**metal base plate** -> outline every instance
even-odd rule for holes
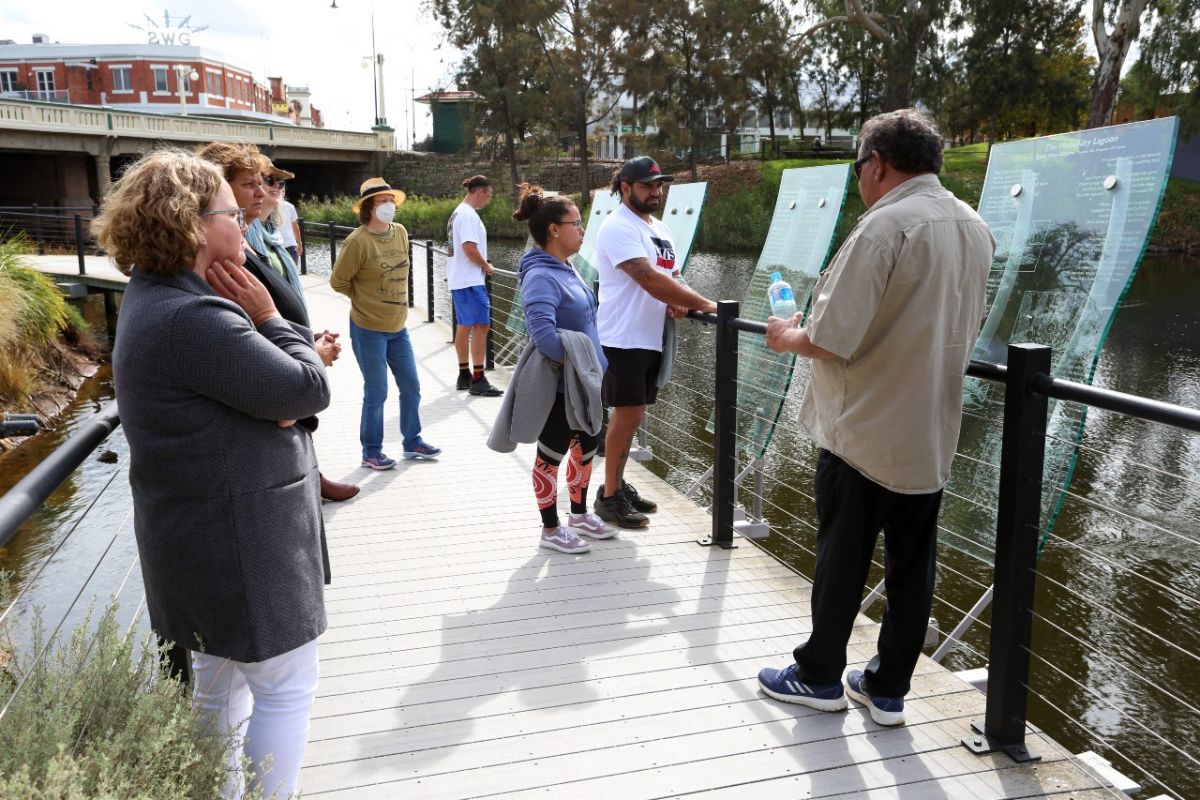
[[[696,543],[702,546],[713,546],[715,543],[711,536],[698,539],[697,538]],[[729,543],[722,543],[718,545],[723,549],[729,550],[738,548],[737,544],[731,542]]]
[[[1018,763],[1026,763],[1040,761],[1042,757],[1032,753],[1024,743],[1016,744],[1003,744],[989,737],[984,731],[984,723],[977,721],[971,724],[972,728],[978,735],[961,738],[962,744],[978,756],[998,751],[1006,754],[1014,761]]]

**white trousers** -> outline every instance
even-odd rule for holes
[[[221,796],[226,800],[239,800],[243,793],[242,757],[248,758],[252,786],[261,787],[263,798],[286,798],[295,794],[308,736],[310,712],[316,692],[319,672],[317,640],[290,651],[258,663],[244,663],[195,652],[191,652],[194,683],[193,708],[209,717],[213,732],[219,735],[234,734],[228,758],[228,778]]]

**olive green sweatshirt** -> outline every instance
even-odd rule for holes
[[[400,224],[393,223],[390,231],[382,234],[372,234],[363,225],[349,235],[340,248],[330,279],[330,287],[351,299],[351,320],[360,327],[379,332],[394,333],[404,328],[407,316],[407,297],[410,268],[408,254],[408,238],[406,229]]]

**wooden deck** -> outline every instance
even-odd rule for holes
[[[631,464],[632,480],[661,506],[648,530],[593,544],[592,553],[572,557],[537,548],[539,524],[529,476],[533,446],[502,456],[483,444],[500,401],[454,391],[457,366],[447,327],[414,315],[409,327],[420,364],[424,436],[445,451],[437,462],[402,462],[394,471],[375,473],[359,468],[357,433],[361,380],[348,348],[333,371],[334,406],[322,414],[317,439],[324,474],[363,485],[359,498],[325,508],[335,581],[327,592],[330,626],[321,641],[322,675],[302,781],[305,797],[435,798],[522,797],[633,799],[703,794],[712,798],[893,797],[923,798],[1110,797],[1114,794],[1043,736],[1029,736],[1042,763],[1018,767],[1003,754],[976,758],[959,743],[983,712],[983,695],[923,657],[906,708],[907,726],[882,729],[855,703],[846,714],[826,714],[769,700],[758,693],[755,676],[761,666],[786,664],[791,650],[809,631],[808,583],[748,541],[733,551],[699,547],[694,540],[709,531],[709,515],[641,467]],[[315,278],[305,278],[315,327],[346,331],[347,303]],[[852,638],[850,660],[860,666],[871,656],[877,627],[863,616]],[[395,393],[387,404],[386,450],[399,456]]]
[[[330,375],[336,390],[315,437],[324,474],[363,486],[355,500],[324,506],[335,581],[327,590],[329,628],[321,640],[321,678],[301,785],[306,798],[661,798],[699,794],[713,798],[931,798],[1118,797],[1046,737],[1031,732],[1028,742],[1044,761],[1019,767],[1002,754],[976,758],[959,743],[983,712],[984,697],[934,662],[922,657],[906,707],[907,726],[882,729],[855,703],[846,713],[826,714],[769,700],[758,692],[755,676],[761,666],[783,666],[809,629],[808,583],[747,540],[733,551],[699,547],[694,541],[711,529],[708,514],[636,464],[629,465],[632,481],[661,505],[649,529],[594,543],[592,553],[572,557],[537,548],[539,524],[529,476],[532,445],[501,456],[483,444],[501,400],[470,397],[453,389],[457,366],[447,327],[413,312],[409,326],[420,367],[424,436],[445,450],[438,462],[404,462],[382,474],[359,468],[358,424],[362,382],[348,343]],[[313,325],[347,333],[348,302],[317,277],[305,277]],[[877,626],[862,616],[851,640],[850,661],[861,666],[873,653]],[[400,456],[394,386],[386,410],[385,449]]]

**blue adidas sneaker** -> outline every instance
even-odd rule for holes
[[[797,665],[794,663],[782,669],[764,668],[758,673],[758,681],[763,692],[772,698],[785,702],[803,705],[822,711],[840,711],[848,708],[842,683],[828,684],[809,684],[799,680]]]
[[[904,724],[904,698],[891,698],[873,695],[868,692],[865,686],[865,676],[863,670],[850,670],[846,676],[847,694],[858,703],[867,707],[873,720],[880,725],[893,726]]]

